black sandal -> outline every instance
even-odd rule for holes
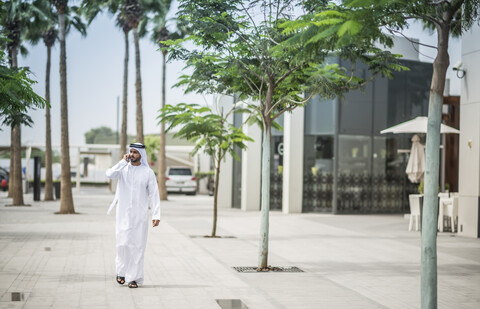
[[[123,285],[125,282],[125,277],[123,277],[117,276],[116,279],[117,283]]]
[[[131,281],[130,283],[129,281],[128,287],[131,288],[138,288],[138,286],[136,282],[135,281]]]

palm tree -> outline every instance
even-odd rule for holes
[[[42,39],[47,49],[46,73],[45,80],[45,100],[50,104],[50,79],[51,57],[51,49],[57,39],[57,31],[55,28],[57,18],[53,11],[53,8],[49,0],[36,0],[32,3],[36,11],[33,19],[28,29],[25,37],[31,44],[35,45]],[[50,106],[46,106],[46,124],[45,165],[46,170],[45,179],[44,201],[50,201],[54,199],[53,194],[52,158],[51,129],[51,115]]]
[[[52,165],[52,155],[51,132],[51,122],[50,107],[46,106],[46,141],[45,164],[46,169],[45,180],[45,187],[44,200],[47,201],[53,200],[53,188]],[[57,38],[57,32],[52,26],[50,29],[43,33],[42,37],[47,50],[46,74],[45,79],[45,100],[50,103],[50,78],[51,56],[51,49],[55,42]]]
[[[45,100],[50,103],[50,79],[51,57],[51,49],[58,37],[58,32],[56,29],[58,25],[58,16],[55,14],[54,9],[50,0],[34,0],[33,5],[35,10],[33,19],[30,24],[31,25],[27,30],[26,37],[34,46],[42,39],[47,49],[46,73],[45,80]],[[52,155],[51,134],[51,114],[50,107],[46,107],[46,138],[45,165],[46,169],[45,182],[45,190],[44,201],[54,200],[53,199]],[[83,35],[86,35],[85,26],[74,12],[70,9],[69,14],[66,18],[66,33],[72,26]]]
[[[137,132],[136,137],[137,141],[143,143],[144,140],[143,127],[142,86],[140,64],[140,54],[139,41],[140,37],[146,33],[145,31],[139,31],[139,29],[147,29],[147,25],[150,20],[150,15],[161,16],[166,16],[170,5],[171,0],[124,0],[124,4],[123,7],[126,20],[133,32],[135,49],[136,82],[135,84],[136,88],[136,126]]]
[[[117,14],[117,23],[122,29],[124,33],[125,46],[124,65],[123,88],[122,111],[122,121],[120,139],[120,159],[126,151],[127,139],[127,118],[128,106],[127,101],[128,93],[128,75],[129,53],[129,33],[131,29],[129,25],[126,21],[124,14]]]
[[[10,62],[10,68],[15,70],[18,66],[17,56],[21,40],[21,36],[28,24],[29,19],[31,12],[31,4],[20,0],[14,0],[12,1],[5,1],[3,11],[2,9],[1,23],[8,39],[10,40],[7,45],[7,49]],[[11,126],[10,170],[10,182],[9,197],[12,197],[12,205],[24,205],[22,185],[21,149],[21,121],[12,121]]]
[[[59,213],[64,214],[71,214],[75,213],[72,192],[71,174],[70,167],[68,120],[67,86],[66,50],[66,44],[65,40],[66,32],[66,28],[65,15],[68,8],[68,0],[52,0],[52,2],[57,9],[59,29],[60,53],[60,77],[61,111],[61,186],[60,209]]]
[[[160,132],[159,155],[158,175],[157,177],[159,188],[160,200],[168,200],[168,194],[166,188],[166,148],[165,127],[165,123],[162,122],[160,125],[161,128]],[[164,108],[166,104],[166,62],[167,50],[162,48],[162,54],[163,58],[162,65],[162,97],[161,108]],[[159,42],[166,41],[170,38],[170,34],[164,25],[157,32],[153,34],[156,35],[156,41]],[[162,43],[159,43],[160,47],[164,47]]]
[[[140,63],[140,54],[139,41],[138,26],[144,12],[142,6],[138,0],[125,0],[124,7],[124,11],[125,17],[129,27],[132,29],[134,38],[135,52],[136,80],[135,84],[136,92],[136,142],[144,143],[143,123],[142,90],[141,76]]]
[[[163,58],[162,65],[162,97],[161,108],[166,107],[166,58],[168,52],[164,43],[161,43],[170,39],[179,39],[185,37],[186,30],[183,24],[177,20],[177,31],[171,34],[166,27],[166,20],[164,15],[158,15],[153,18],[154,26],[151,39],[158,44],[161,50]],[[159,159],[158,174],[157,179],[159,187],[160,199],[163,200],[167,200],[168,196],[166,188],[166,148],[165,125],[162,121],[160,127]]]

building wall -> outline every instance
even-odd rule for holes
[[[480,228],[479,223],[480,212],[479,208],[480,192],[480,96],[480,87],[477,86],[480,81],[480,39],[480,28],[476,23],[473,28],[462,36],[462,68],[466,70],[466,74],[462,80],[462,86],[460,110],[460,120],[459,163],[459,189],[460,197],[459,199],[458,234],[463,236],[476,237],[480,237]]]

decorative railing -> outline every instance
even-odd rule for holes
[[[309,174],[304,176],[303,197],[303,212],[332,212],[333,194],[333,174],[326,174],[318,173],[317,175]]]
[[[270,179],[270,210],[282,210],[283,187],[283,175],[278,173],[272,173]]]
[[[417,184],[412,184],[406,179],[406,175],[393,174],[371,176],[367,174],[340,174],[337,183],[337,213],[353,214],[356,213],[397,213],[408,212],[408,195],[417,191]],[[332,212],[333,200],[333,175],[324,173],[315,175],[309,174],[304,177],[303,212]]]

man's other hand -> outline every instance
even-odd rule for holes
[[[152,220],[152,224],[154,228],[155,227],[159,225],[160,220]]]

